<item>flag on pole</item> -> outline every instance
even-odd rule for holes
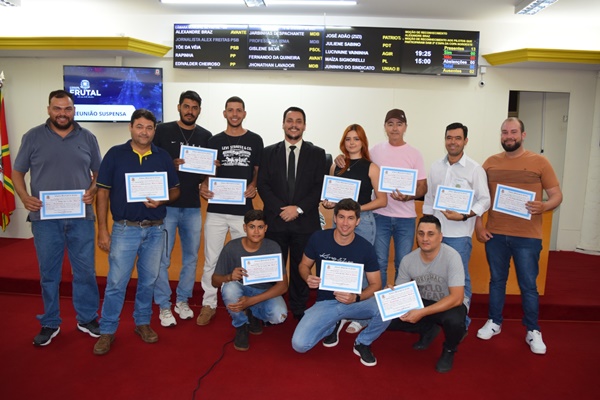
[[[2,74],[0,74],[0,141],[1,151],[0,174],[0,214],[2,226],[2,230],[5,231],[10,221],[10,216],[15,209],[15,205],[14,188],[12,180],[12,171],[9,148],[4,99],[2,92],[2,79],[4,78]]]

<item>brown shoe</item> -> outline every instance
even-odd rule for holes
[[[109,352],[110,350],[111,345],[115,338],[114,334],[101,334],[98,340],[94,346],[93,353],[96,355],[103,355]]]
[[[144,342],[149,343],[154,343],[158,341],[158,336],[156,332],[149,326],[151,325],[140,325],[135,328],[134,332],[139,335]]]
[[[210,306],[203,306],[201,310],[200,314],[197,319],[197,325],[202,326],[208,325],[216,313],[216,309],[211,308]]]

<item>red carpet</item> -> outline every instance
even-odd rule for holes
[[[598,373],[600,322],[541,322],[549,352],[544,356],[532,355],[524,341],[524,330],[518,321],[505,321],[501,334],[488,341],[477,339],[474,332],[485,320],[476,319],[469,335],[460,347],[452,371],[444,375],[434,372],[434,366],[441,350],[442,334],[435,340],[430,349],[419,353],[410,348],[417,336],[404,333],[387,332],[372,346],[379,363],[375,368],[364,367],[350,349],[354,336],[342,333],[338,347],[328,348],[318,345],[307,354],[296,354],[289,343],[296,322],[289,320],[280,326],[268,327],[261,336],[250,336],[250,351],[238,352],[228,343],[223,358],[202,381],[195,399],[303,399],[419,399],[436,398],[459,399],[594,399],[598,396],[592,384]],[[31,342],[39,327],[34,315],[41,310],[41,297],[28,295],[0,294],[2,316],[0,330],[0,398],[13,400],[38,399],[191,399],[199,377],[219,358],[223,344],[232,338],[234,331],[224,309],[219,308],[215,320],[207,327],[198,327],[194,321],[178,321],[176,328],[160,328],[156,314],[152,324],[161,337],[156,345],[143,343],[133,332],[132,303],[126,302],[117,336],[110,354],[94,357],[92,350],[95,340],[75,329],[74,312],[69,297],[61,300],[63,322],[60,334],[45,348],[35,348]]]

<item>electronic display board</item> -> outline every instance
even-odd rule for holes
[[[248,32],[248,69],[302,70],[322,70],[322,43],[324,28],[317,26],[250,26]]]
[[[400,64],[402,48],[402,30],[395,28],[382,28],[353,27],[349,28],[326,28],[323,52],[324,59],[323,70],[338,71],[392,73],[402,72]]]
[[[248,25],[234,26],[200,25],[194,24],[175,24],[174,37],[174,52],[173,59],[175,68],[201,69],[205,68],[224,69],[247,69],[248,41]]]
[[[401,67],[401,72],[406,73],[419,74],[473,76],[477,76],[479,32],[438,30],[416,30],[406,29],[404,33],[404,40]]]

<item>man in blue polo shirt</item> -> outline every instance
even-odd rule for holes
[[[158,341],[158,336],[150,326],[154,286],[159,272],[161,257],[164,250],[165,236],[163,221],[166,215],[166,204],[179,198],[179,182],[175,168],[169,154],[152,143],[156,126],[156,118],[149,110],[139,109],[132,114],[130,125],[131,140],[123,144],[112,147],[106,154],[99,171],[97,184],[98,246],[105,251],[109,251],[109,270],[100,323],[100,337],[94,347],[94,354],[101,355],[109,352],[118,324],[124,301],[126,289],[135,263],[137,264],[138,280],[133,316],[136,326],[135,331],[146,344]],[[168,200],[158,201],[148,197],[142,202],[130,202],[127,191],[130,182],[125,173],[154,173],[163,171],[167,172]],[[108,231],[107,216],[109,203],[114,222],[111,234]]]

